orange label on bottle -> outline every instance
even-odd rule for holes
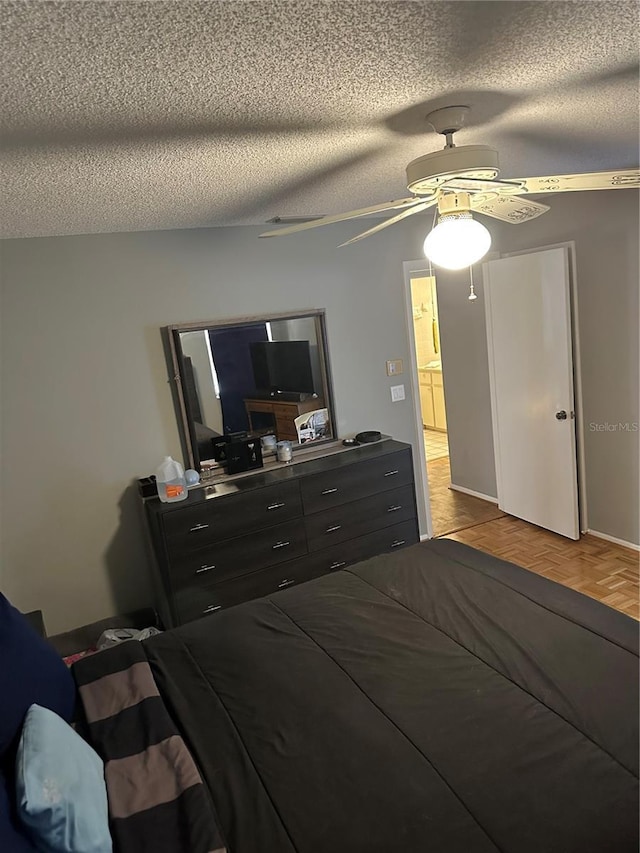
[[[168,498],[174,498],[178,497],[182,495],[184,491],[184,486],[180,485],[171,485],[167,484],[165,488],[166,488],[166,493]]]

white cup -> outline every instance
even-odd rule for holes
[[[292,450],[292,442],[285,440],[283,441],[277,442],[276,447],[277,453],[277,457],[278,461],[283,462],[291,462],[293,453]]]
[[[277,442],[275,435],[265,435],[261,437],[261,445],[263,452],[269,452],[274,453],[276,452]]]

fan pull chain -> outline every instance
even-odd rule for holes
[[[468,298],[469,301],[473,301],[477,299],[477,295],[474,290],[473,273],[473,267],[469,265],[470,279],[470,294]]]

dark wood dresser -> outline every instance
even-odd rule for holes
[[[192,490],[184,502],[164,504],[156,497],[145,500],[145,513],[152,545],[159,614],[166,627],[174,627],[216,611],[305,581],[387,551],[419,542],[411,447],[401,442],[386,440],[286,466],[261,471],[203,488]]]

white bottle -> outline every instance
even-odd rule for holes
[[[187,499],[188,493],[183,466],[168,455],[157,469],[156,474],[156,481],[158,494],[161,501],[166,502],[175,502]]]

